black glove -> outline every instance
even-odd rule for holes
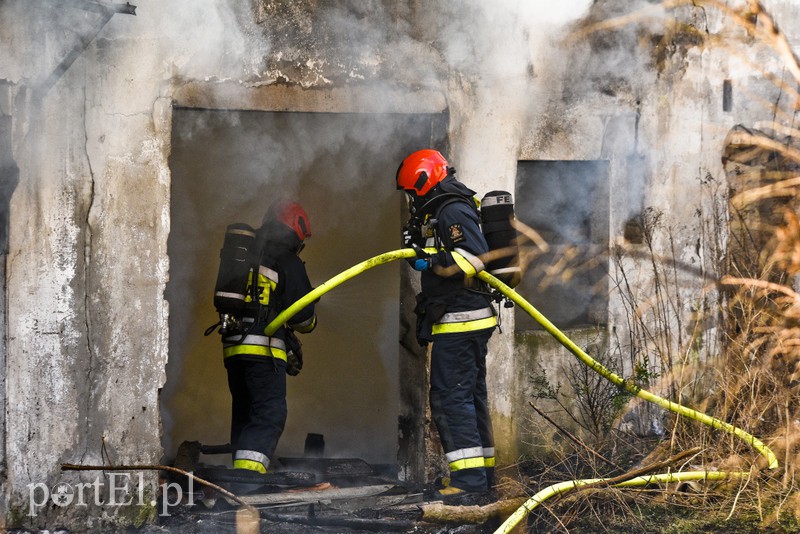
[[[421,221],[418,219],[412,217],[404,227],[402,233],[402,239],[404,248],[410,248],[414,245],[421,247],[425,245],[425,240],[422,235],[421,226]]]
[[[295,376],[298,375],[303,366],[303,360],[302,345],[293,330],[287,329],[286,340],[287,366],[286,373],[291,376]]]
[[[425,251],[424,249],[417,245],[412,245],[412,247],[416,253],[416,258],[409,259],[409,262],[414,269],[418,271],[423,271],[431,268],[436,262],[437,257]]]

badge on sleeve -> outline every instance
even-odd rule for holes
[[[464,240],[464,234],[462,228],[460,224],[454,224],[449,227],[449,236],[452,243],[457,243]]]

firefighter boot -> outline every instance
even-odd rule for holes
[[[441,500],[445,505],[460,506],[480,506],[488,504],[492,501],[490,494],[486,491],[474,492],[468,491],[452,486],[448,486],[435,492],[433,497],[437,500]]]

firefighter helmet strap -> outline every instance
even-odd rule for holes
[[[414,185],[414,189],[417,191],[421,191],[428,179],[428,175],[425,171],[421,171],[415,184]]]

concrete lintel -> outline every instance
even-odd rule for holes
[[[208,109],[334,113],[421,113],[435,114],[444,112],[447,107],[447,100],[442,92],[425,89],[413,90],[370,86],[326,88],[308,88],[279,84],[249,87],[237,82],[190,82],[178,87],[173,96],[174,106],[181,107]]]

